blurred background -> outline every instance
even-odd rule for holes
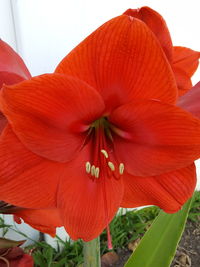
[[[174,1],[162,0],[122,0],[100,0],[102,1],[91,0],[0,0],[0,38],[7,42],[21,55],[30,71],[33,76],[44,73],[53,72],[60,60],[72,49],[89,34],[102,24],[113,17],[120,15],[128,8],[138,8],[146,5],[156,10],[165,18],[171,34],[174,45],[186,46],[195,50],[200,50],[200,36],[199,32],[200,20],[199,9],[200,11],[200,0],[178,0]],[[37,231],[32,231],[30,227],[23,225],[17,226],[21,231],[25,231],[32,239],[37,239],[38,235]],[[193,78],[194,84],[200,80],[200,68]],[[14,233],[7,233],[7,237],[15,239]],[[12,216],[6,218],[8,223],[12,223]],[[61,236],[66,237],[62,229],[57,233],[61,232]],[[200,169],[200,165],[197,161],[198,170],[198,174]],[[46,237],[51,243],[53,240]],[[197,188],[200,189],[200,181]]]

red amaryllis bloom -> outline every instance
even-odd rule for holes
[[[153,203],[168,212],[176,212],[192,194],[196,183],[196,176],[193,161],[200,156],[200,121],[189,113],[176,106],[177,88],[172,70],[162,48],[153,33],[142,21],[126,15],[122,15],[107,22],[88,37],[69,54],[58,66],[55,73],[40,76],[13,86],[4,86],[0,98],[1,109],[9,121],[9,125],[2,134],[0,144],[0,196],[5,201],[25,208],[38,209],[56,208],[60,214],[63,224],[73,239],[81,238],[87,241],[96,238],[111,220],[120,206],[133,207]]]
[[[18,247],[24,243],[24,241],[15,241],[3,238],[1,238],[0,243],[1,243],[0,254],[0,266],[3,267],[32,267],[34,266],[34,262],[32,257],[28,254],[25,254],[22,248]]]
[[[129,9],[123,14],[129,15],[138,19],[144,22],[155,35],[160,43],[165,53],[168,60],[172,67],[176,80],[179,91],[179,95],[185,94],[188,90],[192,88],[191,78],[197,68],[199,63],[200,53],[189,48],[177,46],[173,46],[170,34],[165,21],[160,14],[148,7],[143,7],[139,9]]]
[[[32,78],[26,66],[23,61],[17,53],[6,43],[1,40],[0,41],[0,90],[3,84],[5,84],[11,85],[26,79]],[[6,119],[0,111],[0,134],[6,124]]]
[[[23,209],[0,201],[0,213],[9,214],[15,214],[15,219],[17,215],[18,216],[23,219],[28,223],[34,228],[41,231],[54,235],[56,231],[56,227],[62,225],[60,220],[58,211],[55,209],[39,210]],[[0,89],[3,84],[11,85],[27,79],[32,78],[28,70],[21,57],[6,43],[0,40]],[[7,120],[4,115],[0,111],[0,134],[7,123]]]

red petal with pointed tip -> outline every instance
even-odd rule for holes
[[[190,165],[190,166],[154,177],[141,177],[133,176],[128,174],[124,174],[123,178],[124,184],[124,195],[121,206],[127,208],[148,205],[156,205],[163,209],[165,212],[172,213],[178,211],[181,207],[192,195],[194,191],[196,183],[196,177],[195,164]]]
[[[148,26],[158,39],[169,61],[172,62],[173,52],[172,42],[170,34],[167,26],[165,21],[161,15],[159,13],[152,9],[148,7],[141,7],[143,8],[135,9],[129,9],[123,14],[137,18],[143,21]]]
[[[190,112],[195,116],[199,118],[200,118],[200,82],[198,82],[188,93],[182,96],[178,99],[177,105],[182,108],[189,112]]]
[[[153,101],[133,102],[118,108],[111,114],[110,121],[114,124],[117,129],[115,129],[116,135],[113,136],[116,156],[125,164],[125,169],[130,173],[137,176],[152,176],[157,175],[190,165],[195,159],[199,158],[200,154],[200,121],[187,112],[178,107],[171,105],[164,104],[160,102],[151,100]]]
[[[52,236],[55,236],[56,232],[56,227],[58,227],[63,226],[58,209],[36,209],[38,210],[30,209],[24,209],[14,212],[15,216],[17,215],[18,216],[24,220],[27,224],[41,232],[49,234]]]
[[[1,200],[19,207],[32,208],[38,208],[55,207],[56,203],[55,198],[58,182],[60,178],[61,165],[57,163],[39,157],[28,150],[24,146],[18,139],[12,131],[10,127],[6,127],[0,139],[0,192]]]
[[[85,81],[99,91],[106,103],[107,110],[111,110],[115,107],[127,102],[131,99],[158,99],[168,103],[174,103],[177,93],[176,83],[170,66],[157,39],[150,29],[141,21],[137,19],[131,19],[126,15],[122,15],[111,20],[104,24],[89,36],[66,56],[57,67],[56,72],[69,74],[79,78]]]
[[[26,66],[20,56],[6,43],[1,40],[0,41],[0,87],[1,87],[3,83],[8,84],[13,84],[22,80],[31,78],[31,76]]]
[[[192,88],[192,84],[190,79],[195,72],[199,64],[200,52],[195,51],[191,49],[184,47],[174,47],[174,51],[173,68],[176,78],[178,87],[180,89],[179,91],[179,95],[182,95]]]
[[[85,83],[75,78],[61,74],[45,74],[19,84],[3,88],[1,92],[1,108],[11,125],[15,133],[25,146],[33,152],[48,159],[63,162],[70,160],[76,156],[84,142],[86,137],[83,132],[87,129],[92,122],[101,116],[104,109],[104,104],[102,98],[95,90]]]
[[[91,161],[91,146],[89,143],[80,153],[78,157],[74,161],[67,164],[65,172],[58,189],[58,197],[57,201],[61,216],[64,222],[64,225],[71,238],[75,240],[81,238],[85,241],[90,241],[98,236],[112,219],[120,206],[123,194],[123,183],[122,179],[118,180],[102,176],[101,175],[104,166],[99,166],[100,168],[100,177],[92,180],[90,175],[86,173],[85,165],[87,161]]]
[[[195,72],[199,64],[200,52],[195,51],[189,48],[175,46],[174,49],[173,65],[182,69],[186,72],[189,77],[191,77]]]

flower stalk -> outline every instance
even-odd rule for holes
[[[99,237],[89,242],[84,242],[83,255],[84,253],[84,262],[83,267],[99,267],[101,266],[100,261],[100,239]]]

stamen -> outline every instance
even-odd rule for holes
[[[100,171],[99,167],[96,167],[95,170],[95,177],[98,178],[99,178],[99,175]]]
[[[96,169],[94,165],[92,165],[91,168],[91,175],[94,176],[95,176],[95,169]]]
[[[89,173],[90,173],[91,167],[91,166],[90,162],[86,162],[86,172]]]
[[[102,149],[101,152],[105,157],[106,158],[108,158],[108,154],[106,150]]]
[[[122,175],[124,171],[124,165],[125,164],[121,163],[119,165],[119,173]]]
[[[115,167],[113,163],[110,161],[109,160],[108,165],[112,171],[115,171]]]

